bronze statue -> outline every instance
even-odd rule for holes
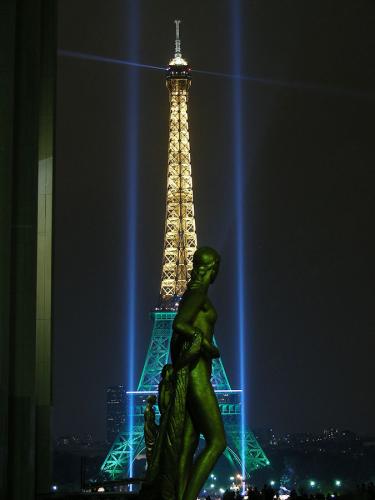
[[[220,356],[218,349],[212,343],[214,327],[217,315],[215,310],[207,295],[209,286],[215,279],[219,269],[220,257],[216,251],[206,246],[195,251],[191,279],[182,298],[174,321],[171,348],[172,365],[166,365],[163,370],[163,378],[159,388],[159,402],[161,409],[160,429],[151,466],[149,467],[144,490],[144,498],[162,500],[196,500],[204,484],[216,462],[226,447],[226,438],[218,403],[211,382],[212,359]],[[194,462],[194,454],[198,446],[200,434],[205,437],[205,447]]]
[[[147,397],[147,404],[144,413],[144,437],[146,448],[146,459],[148,467],[149,467],[152,459],[153,451],[157,437],[158,431],[158,427],[155,420],[155,412],[153,407],[156,403],[156,396],[152,395]]]

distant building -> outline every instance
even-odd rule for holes
[[[112,444],[116,437],[119,433],[123,426],[125,419],[125,402],[126,392],[123,385],[109,386],[106,391],[106,410],[107,408],[106,417],[106,431],[107,441]]]

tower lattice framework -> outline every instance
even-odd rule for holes
[[[194,214],[193,193],[188,124],[188,95],[191,82],[190,69],[186,61],[182,58],[179,37],[179,21],[176,21],[175,57],[169,63],[167,74],[170,107],[166,213],[165,233],[159,306],[151,314],[153,325],[152,335],[141,377],[136,391],[127,391],[127,408],[124,409],[126,416],[124,427],[115,440],[101,468],[102,476],[112,479],[119,479],[130,474],[131,464],[145,449],[143,434],[144,416],[147,395],[157,392],[161,371],[164,365],[169,362],[169,346],[173,329],[173,321],[176,315],[179,301],[185,290],[193,264],[193,255],[197,247],[197,240]],[[228,380],[221,358],[213,360],[212,373],[212,384],[217,397],[226,432],[228,445],[224,454],[236,470],[242,470],[241,447],[245,441],[245,469],[247,473],[269,465],[269,461],[250,429],[241,429],[241,390],[233,390]]]
[[[171,303],[174,298],[182,297],[189,279],[193,261],[193,255],[197,247],[197,241],[195,223],[189,137],[188,116],[188,102],[190,83],[190,74],[186,64],[181,56],[176,55],[171,62],[168,70],[167,83],[170,105],[167,186],[166,215],[162,273],[160,295],[163,304]]]

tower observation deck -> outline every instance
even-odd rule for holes
[[[101,468],[102,476],[112,479],[118,479],[132,474],[134,461],[145,449],[143,437],[144,413],[147,395],[157,393],[161,370],[169,361],[169,346],[178,305],[188,283],[193,265],[193,256],[197,246],[197,240],[194,211],[188,118],[188,101],[191,82],[191,71],[186,60],[182,58],[179,31],[180,21],[176,21],[175,53],[167,68],[166,82],[169,93],[169,103],[170,107],[167,180],[166,213],[161,282],[159,304],[151,313],[153,324],[152,334],[140,380],[136,391],[131,388],[127,392],[127,404],[124,428],[117,436]],[[218,399],[227,437],[228,446],[224,453],[234,470],[242,470],[241,457],[245,456],[245,469],[247,474],[270,464],[250,429],[241,429],[241,389],[233,390],[229,383],[221,358],[213,359],[212,372],[212,384]],[[241,453],[241,447],[244,442],[246,447],[245,453]]]

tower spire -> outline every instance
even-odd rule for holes
[[[175,20],[176,29],[175,48],[175,58],[180,58],[182,57],[181,50],[181,43],[179,31],[179,26],[181,22],[181,20]]]
[[[174,21],[176,30],[175,41],[175,50],[173,59],[169,62],[170,67],[171,66],[187,66],[187,63],[188,64],[186,60],[182,58],[181,47],[180,30],[180,26],[181,20],[178,19]]]

